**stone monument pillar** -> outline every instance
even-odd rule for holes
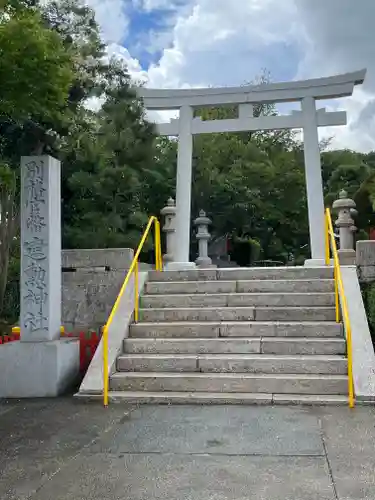
[[[72,339],[60,340],[61,314],[61,213],[60,162],[49,156],[22,157],[21,164],[21,308],[20,322],[21,336],[20,341],[7,344],[0,349],[0,365],[3,373],[0,379],[0,397],[39,397],[56,396],[66,389],[79,373],[79,341]]]
[[[339,235],[340,247],[338,251],[340,263],[343,265],[355,265],[356,253],[354,249],[354,234],[357,228],[355,227],[353,217],[357,216],[357,211],[355,210],[356,204],[352,199],[349,199],[346,191],[342,190],[339,195],[339,199],[334,202],[332,206],[333,210],[338,211],[338,217],[334,224],[339,228]]]
[[[52,157],[23,157],[21,165],[21,313],[21,342],[31,342],[57,340],[60,338],[61,315],[61,213],[60,162]]]
[[[174,261],[175,257],[175,236],[176,230],[175,226],[176,208],[174,200],[170,197],[167,202],[167,204],[161,211],[161,215],[165,217],[164,224],[162,229],[166,236],[166,253],[163,257],[164,264],[167,264]]]
[[[208,257],[208,242],[211,237],[210,233],[208,231],[208,227],[212,222],[206,215],[205,211],[201,210],[199,213],[199,217],[194,221],[194,225],[197,226],[197,232],[196,237],[198,241],[199,249],[199,256],[195,261],[197,265],[202,268],[212,267],[212,261],[210,257]]]

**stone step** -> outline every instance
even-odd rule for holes
[[[136,353],[173,354],[185,354],[214,353],[218,354],[233,353],[260,353],[260,348],[261,338],[240,338],[236,339],[222,338],[203,339],[175,338],[140,338],[142,339],[130,338],[124,340],[124,352],[129,354]]]
[[[333,279],[333,269],[328,267],[311,267],[313,268],[302,267],[260,268],[248,268],[210,269],[206,270],[198,269],[183,271],[165,271],[161,272],[153,271],[149,271],[149,281],[155,281],[159,282],[170,281],[204,281],[221,280],[225,281],[252,280],[280,280]]]
[[[335,307],[279,307],[265,308],[257,307],[255,310],[255,320],[258,321],[334,321],[336,316]]]
[[[237,405],[278,404],[315,405],[348,405],[348,399],[346,395],[327,395],[319,394],[315,395],[295,394],[276,394],[254,393],[239,393],[195,392],[159,392],[137,391],[109,391],[109,398],[111,402],[122,402],[132,404],[208,404],[226,405],[231,404]]]
[[[146,294],[156,295],[157,294],[192,294],[199,293],[197,294],[216,293],[235,293],[237,290],[237,281],[227,281],[207,280],[205,281],[150,281],[146,282],[144,290]]]
[[[198,307],[196,308],[152,308],[140,309],[140,320],[150,322],[183,321],[251,321],[255,320],[260,321],[335,321],[335,307],[274,307],[270,308],[238,307]]]
[[[241,280],[236,282],[236,292],[243,293],[334,293],[334,280],[330,279],[319,279],[281,280],[268,280],[265,279],[261,280]]]
[[[214,338],[210,339],[178,338],[152,338],[140,339],[130,338],[124,340],[124,352],[129,354],[240,354],[261,353],[265,354],[306,355],[328,355],[345,354],[346,350],[346,344],[344,339],[336,338],[293,338],[273,337],[259,338],[255,337],[253,338]]]
[[[127,372],[167,372],[236,373],[263,373],[270,374],[274,373],[299,374],[340,374],[345,375],[347,371],[347,360],[341,356],[293,356],[258,354],[211,354],[207,355],[167,354],[122,354],[117,361],[117,370]]]
[[[293,355],[322,355],[320,354],[330,355],[339,354],[344,355],[346,352],[346,342],[344,339],[304,338],[272,338],[262,338],[261,341],[260,352],[266,354]]]
[[[176,281],[154,282],[150,281],[145,284],[145,293],[153,295],[160,294],[204,294],[209,293],[213,294],[220,293],[233,293],[237,292],[244,293],[324,293],[334,292],[334,281],[330,279],[290,280],[267,280],[262,280],[221,281],[216,280],[212,281]]]
[[[110,390],[121,391],[148,391],[152,392],[163,391],[184,392],[257,393],[280,394],[346,394],[347,388],[347,375],[279,374],[217,373],[213,374],[207,373],[169,373],[147,372],[143,373],[133,372],[117,372],[110,377]]]
[[[275,307],[324,306],[334,306],[335,302],[335,297],[333,293],[305,293],[301,294],[297,293],[234,293],[230,294],[195,294],[149,295],[143,296],[141,300],[141,304],[143,308],[170,308],[174,307],[178,308],[195,307],[223,307],[248,306]]]
[[[334,322],[244,322],[237,321],[226,322],[163,322],[155,323],[143,322],[130,325],[130,337],[145,338],[156,338],[160,337],[173,338],[197,338],[238,337],[261,337],[265,336],[296,337],[342,337],[342,325]]]

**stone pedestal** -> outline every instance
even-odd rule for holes
[[[194,269],[196,269],[196,264],[193,262],[169,262],[164,266],[164,270],[171,271],[186,271]]]
[[[0,348],[2,379],[0,386],[0,397],[23,397],[56,396],[78,375],[79,365],[79,340],[68,341],[60,339],[61,313],[61,213],[60,162],[49,156],[22,157],[21,164],[21,309],[20,321],[21,335],[20,342]]]
[[[79,342],[73,338],[47,342],[12,342],[2,345],[0,349],[0,364],[1,368],[0,387],[0,397],[5,398],[55,397],[66,391],[70,386],[76,382],[79,374]]]
[[[326,265],[325,259],[306,259],[304,266],[307,267],[311,268],[312,267],[325,267]]]

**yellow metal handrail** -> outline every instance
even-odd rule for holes
[[[326,252],[325,250],[326,265],[330,265],[330,250],[331,248],[334,264],[335,297],[336,323],[340,323],[340,304],[346,335],[346,336],[348,371],[348,393],[349,407],[353,408],[355,403],[354,394],[352,355],[352,332],[349,317],[346,297],[344,291],[340,265],[335,237],[333,227],[330,209],[327,207],[325,215],[325,222],[326,226],[325,230],[326,240]]]
[[[134,321],[137,322],[139,318],[139,284],[138,280],[139,268],[138,260],[144,244],[153,224],[155,229],[155,267],[157,271],[162,271],[161,237],[160,228],[160,223],[156,217],[152,216],[150,218],[134,257],[128,272],[126,276],[118,296],[113,307],[106,324],[103,329],[103,402],[105,407],[108,407],[109,397],[109,381],[108,358],[108,329],[112,322],[119,305],[121,299],[125,291],[133,271],[134,273],[134,300],[135,304],[134,311]]]

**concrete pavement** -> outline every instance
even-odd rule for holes
[[[99,404],[87,404],[66,398],[51,400],[36,400],[0,403],[0,499],[5,500],[121,500],[167,499],[172,500],[360,500],[375,499],[375,452],[375,408],[359,407],[351,411],[344,407],[322,407],[310,408],[275,406],[146,406],[137,408],[113,404],[105,411]]]

